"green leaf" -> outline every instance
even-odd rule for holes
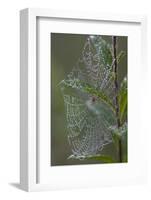
[[[124,78],[121,84],[119,94],[118,96],[120,109],[120,120],[122,124],[123,124],[127,116],[127,78]]]
[[[115,112],[115,109],[111,101],[108,97],[109,96],[104,95],[106,94],[101,91],[98,91],[98,90],[89,85],[88,85],[83,89],[90,94],[95,96],[101,100],[106,104]]]
[[[69,87],[74,89],[78,89],[89,94],[91,94],[91,95],[96,97],[102,101],[104,102],[102,103],[104,103],[111,108],[114,113],[115,111],[115,109],[109,97],[106,95],[105,94],[103,91],[98,90],[90,85],[86,83],[81,81],[82,80],[76,79],[71,79],[69,80],[63,80],[62,83],[64,86]]]
[[[100,161],[104,163],[115,163],[115,161],[111,156],[105,155],[95,155],[97,156],[93,156],[86,158],[90,160],[95,160]]]
[[[117,62],[118,64],[125,55],[125,52],[124,51],[120,51],[120,52],[117,56]]]
[[[119,141],[121,140],[121,136],[117,127],[113,127],[111,128],[110,126],[110,128],[112,131],[112,137],[114,146],[117,152],[119,151]]]
[[[110,44],[101,37],[95,36],[97,37],[93,37],[92,40],[92,42],[97,52],[98,52],[101,59],[103,65],[106,66],[111,67],[112,63],[112,48]]]
[[[125,123],[120,127],[118,128],[114,126],[109,128],[112,130],[112,137],[114,142],[113,143],[117,152],[118,155],[119,153],[119,142],[121,142],[122,146],[122,162],[127,162],[127,123]]]
[[[126,135],[127,131],[127,124],[125,121],[125,123],[118,128],[119,127],[113,126],[109,127],[112,133],[113,137],[116,135],[119,139],[125,135]]]
[[[128,162],[128,155],[127,142],[127,132],[124,136],[123,138],[122,136],[122,161],[124,162]]]

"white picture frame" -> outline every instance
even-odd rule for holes
[[[48,167],[49,163],[43,164],[47,161],[48,157],[46,150],[39,150],[39,136],[37,135],[39,127],[39,114],[38,101],[39,95],[38,90],[39,84],[38,80],[37,64],[39,61],[37,50],[38,43],[37,32],[37,22],[38,18],[44,18],[48,20],[55,19],[64,21],[65,20],[72,22],[72,21],[91,22],[91,24],[98,23],[98,27],[100,22],[114,24],[126,24],[128,28],[137,25],[140,32],[139,38],[140,58],[139,57],[140,65],[138,75],[135,79],[138,83],[141,74],[142,76],[142,84],[140,89],[140,100],[138,104],[139,107],[143,99],[141,96],[144,90],[145,84],[145,72],[147,64],[146,61],[147,41],[146,37],[147,33],[146,16],[130,16],[107,14],[93,13],[65,11],[57,11],[46,9],[35,9],[25,9],[20,11],[20,182],[21,188],[27,191],[34,191],[81,187],[94,187],[110,185],[122,185],[142,183],[146,182],[147,175],[146,172],[146,158],[143,152],[145,152],[145,141],[146,133],[142,133],[141,139],[136,140],[136,149],[141,143],[143,151],[140,155],[144,155],[143,159],[136,170],[133,168],[136,167],[134,162],[127,170],[124,166],[118,164],[113,166],[113,169],[109,171],[109,168],[105,164],[102,168],[102,172],[107,173],[111,177],[102,176],[102,182],[99,181],[99,176],[95,173],[84,181],[82,176],[77,179],[72,175],[73,171],[77,170],[76,176],[79,174],[85,173],[86,178],[90,171],[83,167],[80,170],[80,166],[77,168],[73,166],[69,169],[65,169],[65,167],[58,169],[57,173],[62,174],[62,180],[56,179],[56,182],[54,176],[51,183],[51,176],[48,171]],[[144,127],[144,123],[142,120],[142,127],[137,129],[140,134]],[[119,169],[119,174],[115,179],[114,173]],[[39,161],[39,155],[43,155],[44,159]],[[68,172],[71,179],[65,178],[67,173]],[[43,141],[49,138],[48,133],[47,134]],[[99,168],[94,166],[93,172]],[[131,107],[128,113],[133,112]],[[138,160],[138,156],[136,156],[136,165]],[[131,123],[131,121],[134,116],[129,118]],[[134,73],[136,69],[134,68],[132,73]],[[76,181],[74,185],[72,179]],[[119,34],[123,34],[122,33],[119,29]],[[45,145],[40,144],[42,148]],[[122,176],[126,171],[126,175]],[[131,84],[130,87],[134,88]],[[136,58],[138,55],[136,52]],[[49,86],[47,92],[50,88]],[[50,174],[55,173],[55,171]]]

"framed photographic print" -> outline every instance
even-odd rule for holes
[[[146,49],[146,18],[143,16],[123,16],[94,13],[88,13],[60,12],[43,9],[26,9],[21,11],[20,16],[21,16],[20,25],[21,35],[20,39],[21,45],[20,96],[21,100],[20,109],[21,113],[20,130],[21,135],[20,150],[21,159],[20,164],[20,177],[21,187],[27,191],[50,190],[68,188],[93,187],[112,185],[122,185],[141,183],[146,182],[145,133],[145,125],[142,118],[142,112],[143,94],[145,87]]]

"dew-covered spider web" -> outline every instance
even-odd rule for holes
[[[104,146],[112,142],[112,136],[110,127],[116,126],[115,107],[115,97],[114,76],[113,69],[114,61],[112,57],[112,49],[111,45],[104,40],[101,36],[89,36],[86,40],[80,57],[78,61],[66,78],[60,82],[60,85],[64,100],[65,107],[66,113],[67,131],[67,136],[72,153],[71,157],[79,159],[101,154],[101,150],[102,150]]]

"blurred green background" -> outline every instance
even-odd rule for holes
[[[67,159],[72,153],[67,139],[66,116],[63,97],[59,85],[60,81],[66,78],[66,77],[76,64],[81,54],[88,35],[74,34],[51,33],[51,90],[51,98],[52,96],[51,105],[51,166],[66,165],[84,164],[88,164],[101,163],[101,161],[93,160],[77,160]],[[123,58],[118,66],[118,77],[120,82],[127,73],[127,36],[118,36],[118,52],[122,50],[126,53],[125,57]],[[110,145],[105,146],[101,153],[105,155],[110,155],[117,160],[117,154],[115,148],[113,144],[108,144]],[[102,38],[111,43],[112,41],[112,36],[102,36]]]

